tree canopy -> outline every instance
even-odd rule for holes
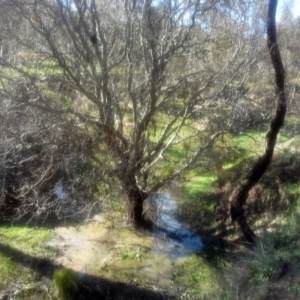
[[[261,41],[264,35],[261,24],[259,3],[238,1],[150,1],[102,1],[98,0],[66,1],[56,0],[27,1],[19,0],[8,1],[2,0],[1,45],[7,50],[0,56],[1,74],[1,99],[19,107],[29,107],[44,114],[52,114],[58,135],[64,140],[68,132],[77,132],[74,136],[82,140],[76,142],[73,137],[69,145],[82,144],[78,148],[98,171],[99,181],[106,178],[115,178],[129,201],[129,216],[137,227],[148,227],[142,211],[145,200],[188,169],[197,167],[225,132],[238,132],[254,124],[267,121],[270,115],[267,105],[262,115],[256,113],[258,106],[246,101],[249,82],[256,76],[260,66],[260,58],[265,55]],[[176,155],[177,149],[183,149],[185,155]]]

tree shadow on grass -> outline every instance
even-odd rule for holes
[[[137,300],[141,299],[175,299],[175,297],[166,293],[151,290],[140,287],[130,285],[120,282],[116,282],[84,273],[80,273],[69,270],[76,277],[76,291],[69,299],[73,300],[80,299],[105,299],[128,300],[133,299]],[[48,279],[52,280],[54,272],[62,268],[62,266],[56,264],[48,258],[40,258],[29,255],[6,244],[0,243],[0,254],[4,255],[14,262],[28,268],[30,268],[36,272],[39,276],[48,278]]]

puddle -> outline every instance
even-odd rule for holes
[[[108,216],[97,215],[91,223],[80,226],[78,228],[70,227],[61,227],[56,229],[56,237],[49,242],[49,246],[59,249],[60,254],[55,260],[56,263],[82,274],[88,274],[118,281],[129,282],[141,282],[154,284],[171,292],[172,288],[171,283],[171,279],[175,264],[178,261],[188,257],[191,253],[200,251],[202,247],[202,242],[200,238],[194,235],[174,218],[177,207],[175,200],[167,193],[163,193],[155,200],[158,206],[157,225],[154,234],[139,233],[126,228],[126,223],[122,224],[122,217],[113,214]],[[112,220],[117,220],[119,224],[114,228]]]

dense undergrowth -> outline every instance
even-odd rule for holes
[[[259,238],[255,247],[251,249],[241,247],[235,234],[227,236],[227,244],[215,244],[213,249],[208,242],[204,252],[192,255],[186,260],[177,264],[172,279],[172,284],[177,287],[179,299],[280,299],[282,289],[286,294],[287,299],[298,299],[300,291],[300,218],[298,214],[300,210],[299,163],[297,152],[299,141],[297,136],[298,126],[289,121],[279,140],[272,165],[259,184],[251,192],[245,208],[247,217]],[[228,196],[234,185],[255,161],[263,139],[263,133],[248,132],[243,135],[226,136],[215,150],[200,167],[189,171],[180,179],[181,187],[172,187],[179,206],[178,217],[195,231],[202,234],[206,232],[217,233],[226,213]],[[13,289],[16,299],[45,299],[49,293],[55,298],[73,298],[68,293],[76,292],[76,281],[71,272],[62,270],[51,275],[51,280],[46,284],[35,284],[42,280],[43,266],[41,261],[35,262],[35,258],[50,259],[56,254],[45,244],[53,235],[52,230],[30,227],[1,227],[0,229],[1,248],[0,255],[0,290]],[[117,256],[119,263],[136,261],[137,251],[123,249]],[[110,206],[109,202],[103,204],[103,208],[115,210],[124,213],[126,208],[122,199]],[[168,155],[178,156],[184,149],[175,147]],[[221,170],[213,163],[215,157],[221,157]],[[111,221],[113,228],[117,228],[118,222]]]
[[[236,245],[232,245],[230,252],[229,249],[222,254],[214,257],[212,261],[207,259],[206,255],[193,255],[189,259],[178,265],[174,277],[175,282],[179,283],[184,289],[184,299],[216,299],[220,300],[227,299],[254,299],[258,300],[271,299],[299,299],[300,289],[300,219],[299,214],[277,216],[268,226],[263,226],[258,232],[259,238],[255,247],[249,249]]]
[[[246,215],[258,237],[256,246],[250,250],[239,246],[238,236],[227,230],[227,246],[221,251],[213,252],[213,248],[209,248],[204,257],[209,258],[209,273],[205,267],[193,268],[202,260],[204,256],[196,256],[191,258],[178,267],[177,280],[186,284],[187,291],[192,299],[298,299],[300,291],[299,274],[300,231],[299,226],[300,198],[298,146],[299,142],[297,123],[288,118],[287,125],[281,134],[275,152],[273,163],[260,182],[250,193],[245,209]],[[255,163],[257,155],[262,151],[264,134],[260,132],[256,133],[249,132],[231,138],[227,137],[226,146],[235,148],[238,155],[234,156],[227,152],[228,161],[224,160],[221,173],[211,169],[204,173],[195,170],[186,176],[183,186],[178,198],[180,208],[178,215],[181,220],[189,220],[189,224],[194,230],[205,234],[206,230],[210,233],[219,233],[225,222],[229,228],[233,228],[231,224],[226,221],[228,197],[236,182],[248,171],[250,166]],[[222,268],[215,268],[216,261]],[[209,256],[209,252],[216,253]]]

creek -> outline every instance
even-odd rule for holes
[[[126,226],[126,219],[117,213],[106,215],[100,214],[95,216],[91,222],[77,227],[59,227],[55,229],[56,235],[48,245],[57,249],[59,254],[56,258],[56,263],[80,273],[91,275],[118,281],[153,284],[170,292],[175,291],[171,281],[176,263],[180,262],[193,253],[201,251],[203,245],[201,239],[195,235],[174,217],[177,210],[177,204],[171,193],[165,192],[156,197],[155,202],[157,209],[154,232],[150,234],[134,231]],[[57,196],[63,198],[63,188],[59,184],[56,191]]]
[[[168,255],[169,259],[176,262],[187,257],[193,253],[201,251],[203,247],[202,241],[200,237],[192,233],[187,227],[182,224],[175,218],[175,214],[178,208],[175,199],[170,193],[166,192],[156,198],[157,211],[156,226],[154,232],[156,237],[153,252],[158,254],[164,254]]]

